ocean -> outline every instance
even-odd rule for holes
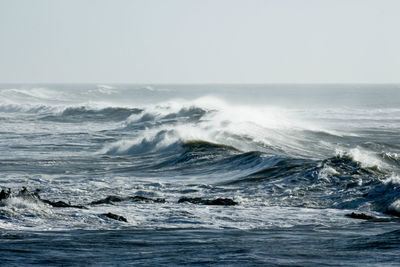
[[[50,84],[0,84],[0,185],[3,190],[0,203],[0,265],[9,266],[47,265],[52,266],[168,266],[172,265],[245,266],[400,266],[400,85],[392,84],[234,85],[214,85]]]

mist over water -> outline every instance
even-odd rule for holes
[[[2,84],[0,91],[0,185],[13,191],[10,197],[0,202],[0,217],[1,259],[11,264],[92,265],[95,261],[101,265],[118,264],[158,265],[179,264],[213,264],[340,265],[396,265],[399,261],[400,236],[398,231],[400,208],[400,147],[399,143],[400,113],[400,85],[128,85],[60,84],[30,85]],[[178,201],[183,198],[231,199],[239,205],[204,205]],[[17,193],[24,185],[31,191],[40,188],[40,198],[51,202],[23,196]],[[375,218],[371,221],[360,220],[344,216],[352,212],[369,214]],[[103,216],[109,212],[126,218],[126,222]],[[62,201],[76,207],[54,207],[50,203]],[[114,263],[108,255],[118,255]]]

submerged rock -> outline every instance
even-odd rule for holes
[[[109,212],[110,213],[106,213],[102,214],[101,215],[106,217],[112,219],[119,221],[128,222],[126,218],[122,216],[114,214]]]
[[[376,217],[367,215],[363,213],[356,213],[352,212],[351,214],[346,214],[345,216],[356,219],[369,220],[367,221],[378,222],[398,222],[400,219],[399,217]],[[387,214],[392,215],[394,214],[387,213]]]
[[[4,191],[4,189],[1,190],[0,195],[0,203],[3,199],[7,199],[11,194],[11,190],[9,187],[7,191]]]
[[[154,199],[141,196],[126,197],[122,197],[110,195],[103,199],[91,202],[90,205],[108,204],[112,204],[115,202],[129,201],[140,202],[146,202],[161,203],[165,203],[165,199],[160,198]]]
[[[40,201],[40,197],[38,193],[39,193],[40,190],[38,189],[33,193],[28,190],[24,185],[21,190],[16,194],[11,191],[11,187],[10,189],[9,187],[7,191],[4,191],[4,189],[1,190],[0,195],[0,201],[10,198],[15,197],[22,198],[26,200],[39,201]]]
[[[51,205],[53,207],[67,208],[71,208],[88,209],[84,206],[80,205],[72,205],[63,201],[58,201],[56,202],[48,200],[43,199],[42,202]]]
[[[385,214],[392,215],[398,217],[400,217],[400,212],[399,212],[395,210],[391,209],[392,210],[388,210],[384,212]]]
[[[147,202],[160,203],[164,203],[166,202],[165,199],[160,198],[152,199],[154,198],[149,198],[141,196],[135,196],[127,198],[132,201],[143,202]]]
[[[352,212],[351,214],[345,214],[345,216],[356,219],[369,220],[375,219],[375,217],[367,215],[363,213],[356,213]]]
[[[119,202],[124,201],[124,199],[117,196],[114,196],[110,195],[103,199],[91,202],[90,205],[108,204],[113,204],[113,202]]]
[[[16,194],[12,193],[10,187],[6,193],[4,190],[1,190],[0,195],[0,201],[4,199],[10,198],[13,197],[21,198],[25,200],[37,202],[40,202],[48,204],[53,207],[69,208],[75,208],[86,209],[86,207],[81,205],[72,205],[63,201],[54,201],[43,199],[42,200],[39,194],[40,190],[41,189],[36,189],[34,193],[30,192],[25,186]]]
[[[194,204],[209,205],[216,205],[229,206],[238,205],[238,203],[228,198],[218,198],[213,200],[198,198],[188,198],[184,197],[184,198],[179,199],[178,203],[182,203],[187,202]]]

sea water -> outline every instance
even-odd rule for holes
[[[15,266],[33,265],[80,266],[138,265],[142,266],[179,265],[302,266],[306,265],[387,266],[400,264],[400,169],[400,85],[141,85],[119,84],[104,85],[88,84],[1,84],[0,90],[0,185],[6,192],[10,187],[12,194],[0,202],[0,265]],[[203,200],[230,199],[238,205],[207,205],[178,201],[183,198],[199,198]],[[40,189],[40,198],[26,197],[18,191],[25,187],[31,192]],[[371,215],[373,220],[356,219],[345,215],[353,213]],[[60,200],[70,206],[58,207],[47,204],[44,199],[54,203]],[[124,217],[126,222],[107,217],[107,212]]]

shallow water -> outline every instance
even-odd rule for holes
[[[46,264],[51,265],[177,265],[181,264],[250,265],[395,265],[399,262],[400,242],[398,215],[400,211],[399,143],[400,95],[399,85],[154,85],[16,85],[2,84],[0,90],[0,182],[3,189],[11,188],[14,194],[0,202],[1,262],[10,265]],[[204,199],[230,198],[239,204],[234,206],[213,206],[177,202],[182,197],[198,197]],[[87,208],[56,208],[35,198],[17,195],[24,185],[31,191],[40,188],[40,198],[55,202],[60,201]],[[363,213],[379,218],[374,221],[359,220],[344,216],[352,212]],[[92,203],[114,195],[122,200],[100,204]],[[103,215],[109,212],[125,217],[127,222],[114,220]],[[146,197],[151,201],[138,201],[134,196]],[[165,199],[162,204],[152,199]]]

